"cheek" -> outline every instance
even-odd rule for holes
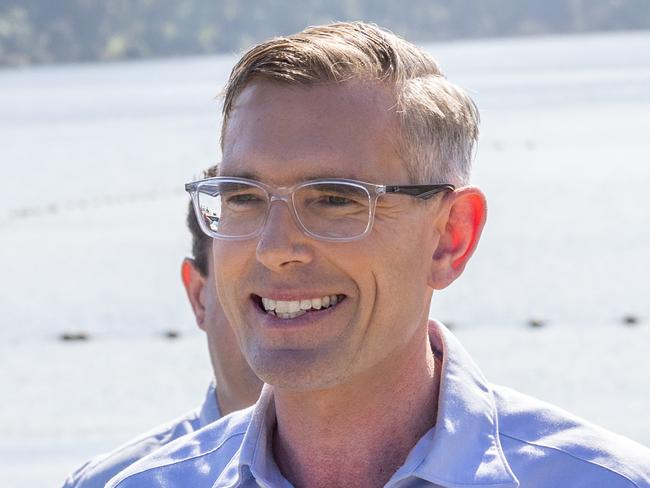
[[[382,263],[387,272],[394,276],[399,277],[398,282],[405,275],[417,281],[417,277],[423,273],[425,265],[429,262],[432,255],[431,244],[424,230],[415,226],[408,226],[404,228],[395,228],[378,235],[378,248],[376,260]]]
[[[240,274],[246,261],[246,249],[250,246],[240,241],[225,241],[213,239],[212,253],[214,265],[214,271],[218,288],[221,290],[232,288],[232,284],[237,282],[237,278]]]
[[[420,307],[427,296],[430,267],[433,250],[432,244],[423,231],[418,232],[411,231],[395,232],[391,235],[386,235],[386,239],[382,239],[375,254],[376,270],[376,279],[381,301],[386,303],[393,310],[416,309]]]
[[[238,241],[221,241],[215,240],[213,243],[212,253],[214,266],[214,291],[216,298],[219,313],[226,316],[231,323],[237,323],[239,314],[237,307],[237,293],[240,288],[241,278],[244,267],[244,261],[242,257],[241,247],[237,247]]]
[[[239,348],[236,337],[235,332],[221,310],[217,313],[213,313],[211,322],[209,324],[210,330],[208,333],[212,341],[221,354],[232,354],[233,348]]]
[[[419,295],[423,295],[426,289],[428,273],[425,268],[428,261],[423,253],[418,250],[419,239],[398,238],[391,232],[377,233],[363,240],[347,244],[344,252],[340,253],[341,268],[354,282],[358,289],[361,315],[384,316],[388,313],[392,316],[420,303]]]

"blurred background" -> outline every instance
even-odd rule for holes
[[[646,0],[413,0],[284,1],[0,0],[0,353],[0,470],[8,487],[56,486],[81,462],[201,403],[211,372],[203,337],[196,327],[180,281],[180,260],[190,252],[190,237],[184,223],[188,201],[182,187],[219,159],[220,104],[217,96],[239,54],[254,42],[333,20],[372,20],[417,43],[437,58],[449,79],[469,90],[482,112],[482,130],[472,182],[484,188],[489,202],[489,218],[482,242],[463,277],[449,289],[435,294],[430,315],[450,324],[490,379],[550,401],[650,446],[650,285],[650,208],[647,197],[650,180],[650,3]]]

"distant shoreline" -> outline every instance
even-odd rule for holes
[[[240,49],[209,52],[196,52],[181,54],[176,53],[166,54],[159,53],[147,56],[138,56],[101,59],[103,58],[58,61],[30,62],[22,64],[6,64],[0,57],[0,73],[6,73],[19,72],[26,69],[43,68],[70,68],[95,65],[100,66],[108,66],[122,64],[127,65],[145,62],[157,63],[155,62],[198,60],[213,57],[232,56],[234,60],[246,47]],[[641,29],[627,29],[562,32],[551,32],[527,34],[498,35],[479,37],[458,37],[439,39],[421,40],[417,44],[422,46],[437,45],[449,45],[458,44],[509,41],[519,39],[528,41],[533,40],[561,39],[568,38],[598,36],[605,35],[609,36],[638,34],[643,35],[650,33],[650,27]]]
[[[226,0],[207,2],[184,0],[166,4],[144,0],[134,0],[126,6],[118,0],[88,3],[82,0],[71,0],[63,3],[23,2],[9,0],[0,10],[0,67],[10,67],[160,58],[239,52],[254,43],[271,37],[298,31],[306,26],[334,21],[363,20],[376,23],[418,43],[453,40],[600,32],[650,30],[650,3],[633,0],[602,0],[554,2],[545,5],[533,0],[487,0],[468,4],[445,0],[433,3],[426,0],[414,0],[405,8],[393,0],[333,0],[327,3],[306,1],[299,4],[291,0],[280,0],[272,4],[259,4]]]

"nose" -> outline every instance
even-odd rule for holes
[[[310,244],[310,238],[301,230],[293,216],[288,201],[275,200],[271,202],[267,219],[260,235],[256,250],[257,260],[270,270],[279,271],[291,266],[310,263],[313,258],[313,250]]]

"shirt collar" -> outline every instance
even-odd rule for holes
[[[250,478],[254,478],[259,486],[278,487],[287,487],[291,486],[281,474],[275,462],[272,450],[272,438],[276,421],[275,408],[273,397],[273,388],[266,383],[262,389],[260,396],[253,409],[250,421],[240,447],[214,484],[212,488],[235,487],[245,484]]]
[[[434,351],[442,357],[442,366],[437,421],[435,426],[422,437],[411,451],[404,464],[389,481],[388,486],[410,478],[418,478],[443,487],[454,488],[460,486],[515,488],[520,485],[507,463],[499,441],[497,413],[489,384],[477,366],[456,338],[441,323],[431,321],[430,326],[430,338]],[[262,486],[291,486],[282,476],[274,460],[271,444],[274,426],[276,421],[272,387],[265,384],[261,395],[253,410],[251,420],[240,448],[215,484],[215,488],[221,485],[220,480],[236,478],[236,482],[228,486],[238,486],[252,477]]]
[[[213,380],[210,384],[199,412],[199,429],[217,420],[222,416],[219,408],[215,381]]]
[[[445,487],[470,486],[515,488],[520,485],[507,462],[499,440],[498,419],[492,391],[487,380],[464,348],[452,333],[439,322],[431,321],[429,329],[432,348],[443,357],[437,422],[435,426],[421,438],[409,455],[403,466],[393,478],[414,476]]]

